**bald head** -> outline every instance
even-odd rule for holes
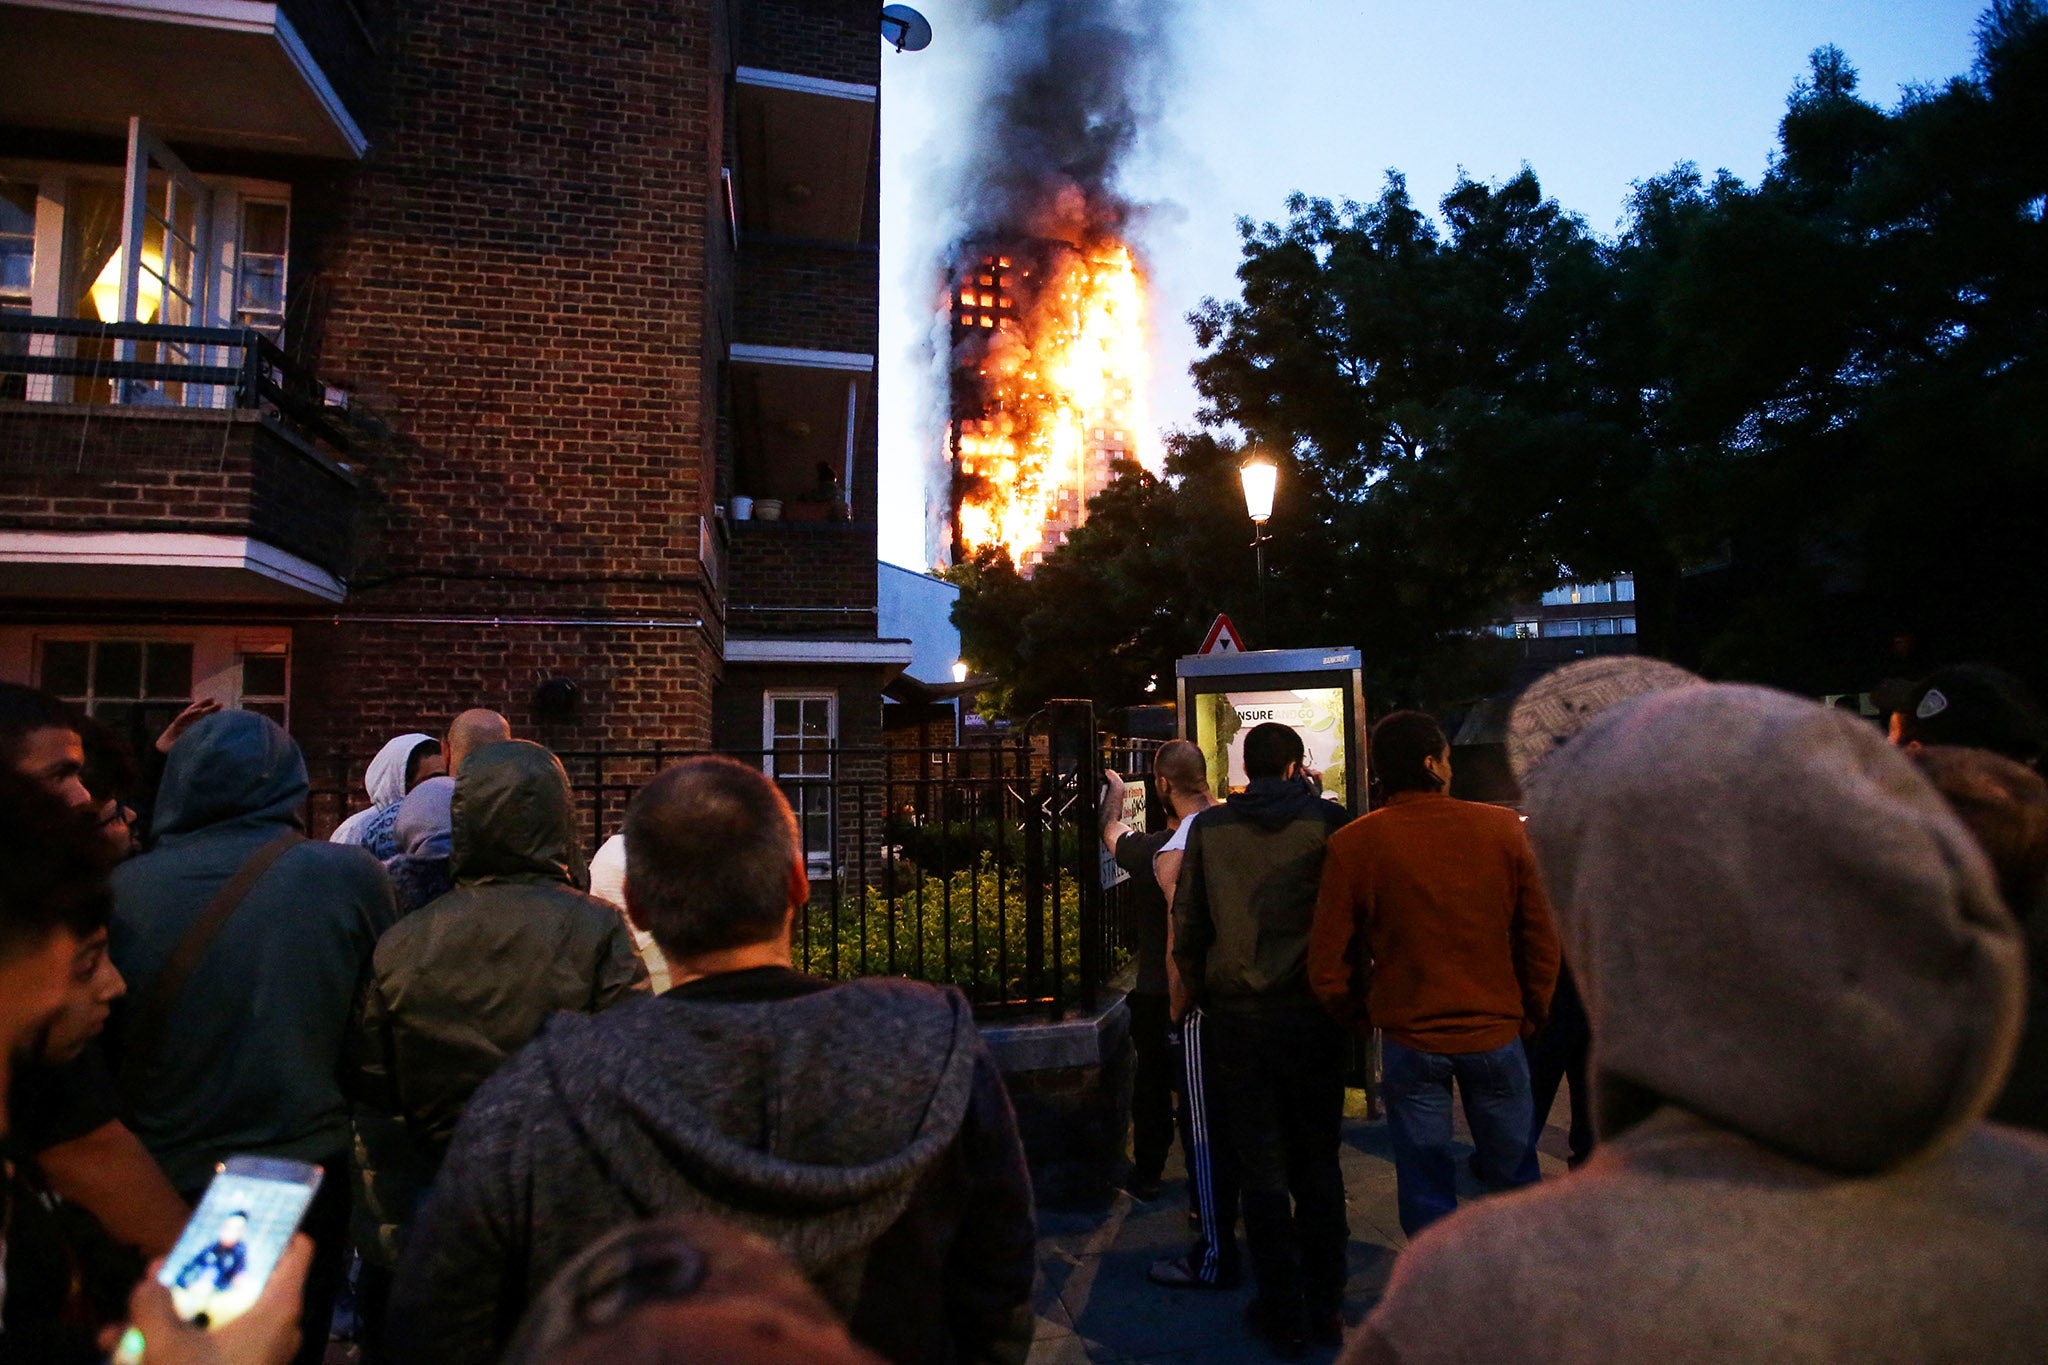
[[[450,776],[456,775],[465,757],[484,745],[510,739],[512,735],[509,724],[501,714],[485,708],[472,708],[461,713],[451,722],[445,747],[448,759],[447,769]]]
[[[1192,742],[1177,739],[1168,742],[1155,752],[1153,766],[1154,774],[1176,790],[1188,793],[1206,792],[1208,788],[1207,764],[1202,751]]]

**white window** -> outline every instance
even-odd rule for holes
[[[131,628],[0,626],[0,678],[44,688],[111,726],[140,751],[152,743],[165,724],[195,698],[213,698],[226,706],[257,711],[285,725],[289,723],[290,630],[273,627]]]
[[[1615,580],[1615,601],[1630,602],[1635,600],[1634,582],[1632,575],[1625,575]]]
[[[836,737],[836,691],[768,691],[763,697],[764,770],[777,781],[796,815],[808,870],[813,879],[830,875],[833,865],[833,816],[832,783]]]
[[[75,322],[133,322],[221,328],[252,327],[281,342],[287,301],[290,218],[288,185],[233,177],[195,175],[144,129],[137,129],[131,175],[120,165],[87,165],[10,159],[0,163],[0,311]],[[224,407],[232,398],[226,386],[138,380],[118,396],[108,378],[87,376],[0,376],[0,397],[66,402],[144,401]],[[238,348],[187,341],[118,341],[92,336],[38,335],[13,340],[12,350],[84,360],[130,359],[147,363],[233,365],[240,357]]]

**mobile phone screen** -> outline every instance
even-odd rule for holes
[[[214,1178],[157,1277],[170,1292],[179,1317],[201,1326],[217,1327],[241,1315],[255,1302],[307,1209],[320,1181],[320,1169],[303,1163],[253,1158],[234,1158]]]

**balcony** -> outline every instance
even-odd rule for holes
[[[743,67],[736,72],[734,98],[738,156],[735,191],[738,226],[747,234],[787,240],[842,243],[861,242],[866,231],[877,111],[877,86]]]
[[[345,412],[326,404],[324,390],[259,333],[250,331],[0,316],[0,597],[213,602],[339,602],[345,594],[360,480],[337,459],[353,442]]]
[[[374,55],[368,28],[350,0],[291,0],[279,5],[247,0],[0,0],[0,125],[120,136],[137,115],[175,142],[350,160],[361,157],[367,145],[356,114]]]

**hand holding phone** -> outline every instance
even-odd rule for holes
[[[304,1282],[314,1254],[312,1240],[301,1234],[293,1236],[252,1305],[233,1322],[211,1331],[194,1326],[179,1317],[171,1293],[159,1279],[169,1260],[156,1262],[131,1296],[129,1307],[130,1325],[114,1357],[114,1365],[287,1365],[297,1352]]]

